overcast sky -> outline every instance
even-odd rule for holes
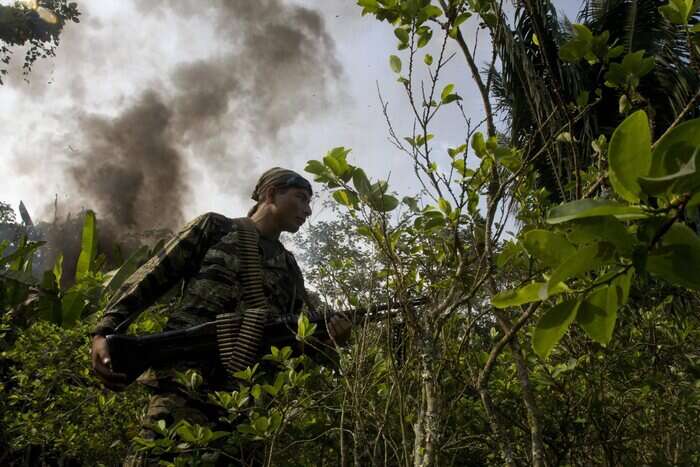
[[[399,135],[410,135],[413,122],[402,90],[388,64],[388,55],[396,52],[396,39],[389,25],[361,15],[353,0],[279,0],[202,2],[195,0],[95,0],[79,2],[82,22],[66,26],[56,57],[38,62],[27,84],[21,76],[22,53],[15,54],[6,85],[0,88],[0,161],[3,171],[0,199],[16,208],[22,199],[35,219],[52,219],[55,194],[61,214],[86,206],[131,228],[175,227],[204,211],[216,211],[232,217],[243,215],[249,206],[248,196],[258,175],[266,168],[279,164],[302,172],[308,159],[317,159],[334,146],[352,147],[351,162],[365,167],[371,178],[390,178],[391,186],[405,195],[418,190],[408,159],[387,142],[387,130],[377,96],[377,84],[389,105],[389,112]],[[461,55],[457,54],[443,74],[442,84],[455,83],[474,122],[482,120],[479,104]],[[435,128],[437,150],[464,143],[464,124],[455,106],[444,111]],[[561,0],[556,5],[572,18],[580,0]],[[479,36],[479,63],[487,61],[487,36]],[[474,39],[475,19],[462,26],[470,41]],[[315,216],[323,215],[317,201]]]

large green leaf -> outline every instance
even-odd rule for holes
[[[630,234],[624,224],[617,219],[611,216],[601,216],[582,219],[571,222],[571,228],[568,234],[568,238],[573,244],[582,245],[600,241],[607,241],[614,245],[617,250],[624,256],[631,255],[636,242],[634,235]]]
[[[567,257],[574,253],[575,249],[563,234],[553,232],[539,229],[528,231],[523,237],[523,245],[529,254],[539,260],[545,265],[549,267],[556,267]]]
[[[696,170],[696,162],[697,154],[700,153],[700,148],[696,148],[694,155],[675,172],[661,177],[639,177],[639,183],[644,193],[652,196],[656,196],[666,192],[687,192],[694,191],[700,184],[700,178]]]
[[[566,333],[576,316],[580,304],[578,300],[573,299],[562,302],[545,312],[538,322],[534,330],[532,340],[533,349],[541,358],[546,358],[554,347]]]
[[[652,162],[648,176],[650,179],[663,179],[669,176],[684,176],[688,177],[688,172],[692,169],[688,165],[692,159],[693,155],[697,155],[700,148],[700,119],[695,119],[683,123],[679,125],[664,136],[655,145],[652,155]],[[680,185],[679,189],[686,189]]]
[[[578,312],[576,317],[576,321],[593,340],[605,346],[610,342],[613,332],[617,316],[617,292],[615,288],[604,286],[596,290],[583,301],[579,307]]]
[[[618,306],[624,306],[627,302],[629,297],[629,293],[632,281],[635,275],[635,270],[633,266],[626,272],[615,279],[611,282],[611,287],[615,287],[618,295]]]
[[[97,235],[95,215],[93,211],[88,210],[85,215],[85,218],[82,233],[81,251],[78,260],[76,270],[76,281],[80,281],[89,274],[92,270],[97,251]]]
[[[637,179],[644,176],[648,175],[651,164],[651,135],[647,116],[645,112],[640,110],[632,114],[620,124],[614,132],[611,139],[608,152],[610,173],[609,174],[610,181],[615,192],[624,199],[632,203],[638,202],[642,191]]]
[[[504,291],[499,293],[492,298],[492,305],[497,308],[506,308],[520,305],[532,302],[544,300],[553,295],[561,293],[567,290],[565,284],[559,284],[547,291],[547,283],[538,282],[534,282],[517,289]]]
[[[692,149],[700,147],[700,118],[687,121],[682,123],[663,136],[655,145],[652,157],[652,163],[649,176],[664,176],[677,170],[679,166],[678,164],[669,163],[669,161],[679,158],[677,153],[680,148]],[[680,159],[688,160],[693,151],[689,150],[686,154],[686,157]]]
[[[668,4],[659,7],[659,10],[666,19],[673,24],[682,25],[687,25],[690,14],[693,8],[693,0],[669,0]]]
[[[329,151],[323,159],[324,164],[331,169],[334,175],[338,177],[343,177],[351,169],[346,160],[346,157],[350,150],[343,147],[336,147]]]
[[[369,196],[371,192],[372,188],[368,178],[363,170],[358,167],[354,169],[353,174],[353,185],[360,195],[365,196]]]
[[[344,189],[333,192],[333,198],[339,203],[343,205],[348,207],[352,207],[356,206],[359,200],[357,196],[354,192]]]
[[[600,266],[603,262],[609,258],[609,250],[605,247],[606,243],[601,242],[585,246],[576,250],[573,254],[568,257],[553,271],[547,284],[548,290],[554,287],[558,284],[571,278],[578,277]]]
[[[84,293],[75,287],[73,287],[61,298],[62,312],[62,320],[61,325],[64,327],[69,327],[76,323],[80,319],[81,315],[87,304],[87,299]]]
[[[642,208],[604,199],[584,199],[563,204],[555,207],[550,210],[547,217],[547,223],[552,224],[556,224],[578,219],[603,216],[614,216],[620,219],[640,219],[648,216]]]
[[[106,288],[106,292],[111,293],[116,292],[119,287],[123,284],[125,280],[129,277],[144,263],[145,263],[149,256],[149,247],[143,244],[138,250],[131,254],[127,260],[122,265],[119,269],[115,271],[105,286]]]
[[[377,211],[384,212],[388,212],[393,210],[397,207],[399,203],[398,199],[390,195],[385,195],[374,193],[368,199],[369,206]]]
[[[673,284],[700,291],[700,240],[690,228],[683,224],[675,223],[662,238],[660,247],[650,253],[647,259],[646,268],[650,273]]]

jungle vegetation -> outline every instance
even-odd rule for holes
[[[219,458],[235,464],[235,452],[254,445],[272,466],[346,465],[429,466],[700,466],[700,237],[700,174],[696,166],[700,151],[700,2],[691,0],[587,0],[575,20],[559,17],[553,1],[493,0],[359,0],[357,8],[370,21],[384,22],[397,47],[387,60],[406,96],[400,108],[415,117],[410,130],[393,126],[389,106],[382,101],[391,145],[404,154],[423,190],[400,196],[389,182],[353,163],[351,148],[337,147],[305,167],[309,175],[331,193],[336,218],[312,225],[301,239],[306,276],[321,303],[333,310],[395,301],[399,310],[380,322],[360,322],[334,370],[273,347],[265,358],[280,369],[268,375],[257,367],[236,374],[240,390],[210,396],[229,413],[226,431],[189,423],[159,424],[157,440],[138,438],[138,420],[148,395],[138,384],[119,394],[102,389],[88,369],[89,329],[121,282],[157,250],[142,247],[116,267],[100,259],[95,213],[85,212],[74,276],[64,281],[62,255],[47,271],[32,271],[33,256],[44,246],[25,237],[12,209],[2,204],[0,222],[17,226],[17,237],[2,244],[0,264],[0,465],[115,465],[132,441],[147,451],[174,455],[173,465],[210,465]],[[456,108],[463,117],[463,135],[442,154],[433,131],[448,109]],[[155,332],[163,326],[169,304],[164,301],[144,313],[130,332]],[[483,109],[483,122],[466,116],[460,90],[476,85]],[[477,56],[467,29],[488,37],[493,47],[486,63]],[[444,83],[440,73],[450,60],[463,66],[463,82]],[[202,383],[199,374],[181,374],[181,385],[192,390]],[[302,316],[297,337],[306,340],[314,329]],[[456,43],[458,55],[445,52]],[[430,43],[439,53],[424,52]]]

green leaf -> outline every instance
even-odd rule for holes
[[[579,307],[576,319],[577,322],[592,339],[605,347],[611,340],[617,316],[617,293],[615,289],[605,286],[596,290],[584,300]]]
[[[541,358],[547,358],[551,351],[566,333],[576,317],[580,302],[574,299],[562,302],[545,312],[538,322],[533,333],[533,349]]]
[[[83,292],[73,287],[61,298],[62,314],[61,326],[65,327],[69,327],[76,323],[80,318],[87,304],[87,298]]]
[[[682,25],[686,25],[693,7],[693,0],[670,0],[668,4],[659,7],[659,10],[666,19],[673,24]]]
[[[639,183],[644,193],[652,196],[656,196],[669,191],[679,193],[694,191],[700,184],[700,178],[697,173],[696,164],[697,154],[700,154],[700,146],[687,163],[686,163],[677,171],[668,175],[660,177],[639,177]],[[680,190],[671,189],[678,186]]]
[[[371,185],[366,175],[363,170],[359,168],[355,168],[353,175],[353,185],[360,195],[365,196],[369,196],[371,192]]]
[[[419,33],[419,38],[417,44],[417,48],[421,48],[428,44],[431,38],[433,33],[431,29],[427,29],[425,30],[420,35]]]
[[[452,166],[461,176],[465,178],[473,176],[475,171],[466,167],[465,159],[457,159],[452,162]]]
[[[396,73],[400,73],[401,71],[401,61],[399,57],[395,55],[390,55],[390,66],[392,70]]]
[[[593,40],[593,34],[587,26],[580,24],[572,24],[572,30],[573,34],[572,38],[561,46],[559,52],[559,56],[563,61],[575,63],[592,54]]]
[[[125,280],[133,274],[148,258],[148,254],[149,250],[147,245],[143,245],[143,246],[129,256],[129,257],[119,269],[115,271],[109,280],[106,285],[106,290],[109,292],[116,292],[119,287],[123,284]]]
[[[372,12],[376,11],[379,7],[378,1],[376,0],[358,0],[357,4],[370,12]]]
[[[349,151],[342,147],[337,147],[328,152],[328,153],[323,159],[324,164],[328,167],[335,176],[341,177],[351,169],[346,161],[346,156]]]
[[[561,132],[558,136],[557,134],[556,141],[559,142],[567,143],[571,143],[574,141],[570,132]]]
[[[648,216],[641,207],[635,206],[631,206],[617,202],[603,199],[584,199],[563,204],[550,209],[547,218],[547,223],[552,224],[557,224],[570,221],[576,219],[611,215],[621,219],[641,219]]]
[[[464,12],[456,17],[453,22],[453,26],[454,28],[458,28],[460,26],[472,16],[472,12]]]
[[[453,211],[449,202],[443,198],[439,198],[438,203],[438,205],[441,211],[447,216]]]
[[[443,13],[442,9],[434,5],[430,4],[428,5],[422,9],[422,12],[429,18],[440,17]]]
[[[466,151],[467,145],[463,144],[458,147],[454,148],[448,148],[448,153],[451,158],[453,158],[460,154],[464,153],[465,149]]]
[[[611,216],[606,216],[602,217],[594,217],[577,220],[572,222],[571,227],[571,231],[568,235],[568,239],[573,243],[580,245],[588,244],[600,241],[606,241],[612,243],[619,252],[625,256],[630,256],[634,247],[637,242],[634,236],[628,232],[626,227],[622,222]]]
[[[79,281],[86,277],[92,270],[97,251],[97,236],[95,215],[93,211],[89,210],[86,213],[82,232],[81,251],[78,260],[76,270],[76,281]]]
[[[635,275],[635,271],[634,267],[630,267],[627,272],[618,277],[612,282],[611,287],[614,287],[616,289],[618,296],[618,302],[619,306],[624,306],[627,302],[629,297],[629,293],[631,286],[632,281]]]
[[[670,283],[695,290],[700,290],[700,240],[697,236],[688,226],[675,222],[661,240],[660,247],[651,252],[647,258],[646,269],[653,275]]]
[[[530,230],[523,237],[523,245],[528,253],[542,262],[545,266],[552,267],[557,267],[563,260],[576,252],[576,249],[569,242],[564,235],[544,230]]]
[[[445,105],[462,99],[461,96],[460,96],[456,94],[451,94],[442,99],[442,104],[446,104]]]
[[[392,196],[388,195],[378,195],[374,194],[376,195],[370,197],[369,200],[370,207],[378,211],[383,212],[388,212],[393,210],[397,207],[399,203],[398,199]]]
[[[54,266],[52,270],[55,280],[57,287],[60,288],[61,278],[62,280],[63,266],[63,260],[64,258],[62,253],[60,253],[56,259]]]
[[[407,43],[409,40],[409,33],[406,29],[400,28],[396,28],[394,31],[395,36],[398,38],[401,43]],[[397,73],[399,72],[395,70]]]
[[[629,202],[638,202],[642,191],[637,179],[647,175],[651,166],[651,137],[648,120],[646,113],[640,110],[631,115],[620,124],[613,134],[610,142],[608,154],[610,173],[610,181],[616,193]]]
[[[600,266],[605,260],[609,259],[609,251],[606,251],[603,242],[585,246],[579,249],[566,259],[553,271],[547,284],[549,289],[571,278],[579,277],[584,274]]]
[[[618,104],[618,111],[621,115],[625,115],[631,110],[632,106],[631,102],[626,94],[622,94],[619,99]]]
[[[587,26],[583,24],[577,24],[572,24],[572,28],[577,38],[590,43],[593,39],[593,34],[591,30]]]
[[[472,148],[477,156],[477,157],[482,158],[486,155],[487,151],[486,145],[483,133],[477,131],[472,138]]]
[[[357,196],[354,192],[344,189],[333,192],[333,198],[339,203],[345,206],[352,208],[356,206],[359,200]]]
[[[317,160],[309,160],[305,168],[305,171],[313,174],[318,176],[324,174],[327,170],[324,164]]]
[[[609,69],[604,76],[606,81],[604,85],[614,88],[621,88],[626,91],[630,88],[635,89],[639,84],[640,79],[647,74],[654,68],[655,62],[654,57],[643,57],[645,50],[641,50],[627,54],[623,59],[622,63],[611,63]]]
[[[441,100],[443,101],[453,92],[454,88],[454,84],[447,84],[443,89],[441,93]]]
[[[424,59],[424,63],[429,66],[432,65],[433,61],[433,59],[432,55],[428,54],[425,54]]]
[[[544,300],[551,296],[568,290],[564,284],[560,284],[547,291],[547,283],[538,282],[534,282],[517,289],[504,291],[499,293],[493,297],[491,302],[494,307],[501,309],[520,305],[532,302]]]
[[[418,212],[419,211],[417,198],[413,197],[403,197],[402,202],[408,206],[410,210],[414,212]]]
[[[662,178],[674,174],[676,174],[684,168],[692,158],[693,154],[700,149],[700,119],[693,119],[680,124],[656,142],[652,155],[652,161],[650,170],[648,174],[649,178]],[[677,188],[684,188],[682,185]],[[690,169],[686,166],[685,170]]]
[[[577,97],[576,102],[577,106],[581,108],[585,107],[589,103],[590,97],[590,93],[587,91],[581,91]]]

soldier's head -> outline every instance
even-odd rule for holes
[[[248,213],[248,217],[260,218],[265,217],[266,221],[276,224],[280,231],[296,232],[305,221],[307,217],[311,215],[310,201],[313,193],[310,182],[305,178],[292,170],[276,167],[264,172],[258,181],[251,197],[256,203]]]

